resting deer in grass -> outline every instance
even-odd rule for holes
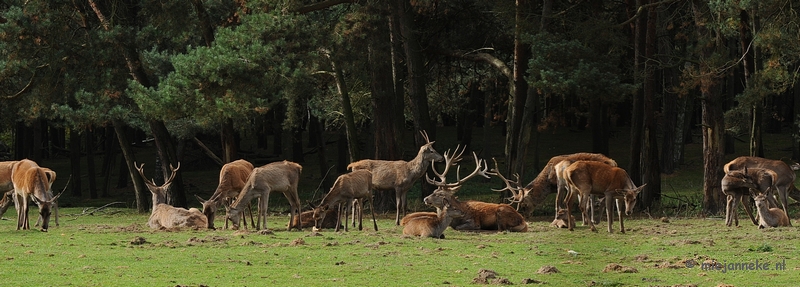
[[[465,181],[477,175],[489,178],[485,161],[479,159],[473,152],[476,168],[472,173],[463,178],[457,176],[456,183],[446,183],[446,175],[451,167],[461,160],[461,153],[457,149],[452,158],[446,151],[444,158],[446,165],[445,170],[440,174],[434,167],[433,171],[439,178],[438,182],[426,176],[426,181],[438,187],[432,194],[424,198],[425,204],[434,206],[441,210],[447,202],[453,209],[457,209],[463,212],[463,217],[453,219],[449,226],[456,230],[497,230],[502,231],[507,230],[515,232],[526,232],[528,227],[523,216],[516,211],[511,205],[491,203],[471,200],[462,202],[458,200],[455,194]]]
[[[288,230],[294,229],[303,230],[300,226],[295,224],[295,217],[299,215],[301,205],[297,191],[299,180],[302,170],[302,166],[294,162],[284,161],[270,163],[260,167],[254,168],[233,204],[227,210],[227,219],[232,221],[232,229],[239,229],[239,224],[240,214],[245,207],[249,206],[251,201],[256,198],[260,198],[258,210],[256,229],[260,230],[262,228],[261,223],[263,218],[263,228],[267,229],[266,218],[268,211],[269,196],[271,192],[280,192],[286,197],[290,206],[290,217]]]
[[[785,212],[779,208],[770,208],[767,201],[765,194],[760,194],[755,197],[755,202],[759,216],[759,221],[758,228],[761,229],[768,227],[791,226],[790,220]]]
[[[399,160],[393,161],[366,159],[351,163],[347,168],[353,171],[363,169],[368,170],[372,172],[373,188],[380,190],[394,190],[396,198],[396,225],[399,225],[401,217],[405,216],[407,207],[406,200],[406,195],[408,191],[412,186],[426,171],[432,161],[440,161],[444,158],[433,147],[434,142],[430,141],[426,133],[422,130],[421,134],[427,143],[422,145],[416,157],[410,161]]]
[[[580,160],[587,161],[595,161],[602,162],[611,166],[617,166],[617,164],[613,159],[609,158],[604,155],[595,153],[575,153],[571,154],[560,155],[552,157],[535,179],[522,188],[518,187],[511,191],[513,195],[511,199],[512,204],[516,203],[518,211],[528,214],[532,213],[535,207],[539,204],[544,201],[547,196],[554,192],[557,192],[555,208],[556,210],[556,220],[564,220],[565,218],[558,217],[559,210],[563,209],[562,205],[567,194],[565,185],[559,186],[555,166],[559,163],[563,161],[575,162]]]
[[[18,215],[17,230],[24,229],[22,230],[30,229],[28,218],[28,197],[39,207],[39,213],[42,219],[41,231],[47,232],[49,225],[49,221],[53,204],[61,194],[54,196],[51,189],[52,185],[56,178],[56,173],[49,169],[40,167],[34,162],[28,159],[24,159],[13,164],[11,170],[11,178],[14,190],[15,202],[15,207]]]
[[[781,206],[784,212],[787,212],[787,193],[796,189],[794,182],[796,178],[796,175],[791,167],[783,161],[767,159],[759,157],[742,156],[736,158],[725,165],[723,169],[726,174],[733,170],[740,170],[746,168],[752,169],[755,168],[760,168],[772,170],[775,173],[776,177],[773,182],[779,196]],[[769,198],[771,204],[774,204],[775,200]]]
[[[753,193],[753,189],[766,195],[765,198],[771,202],[772,206],[778,206],[773,194],[775,178],[777,180],[777,174],[773,171],[769,169],[759,168],[746,168],[738,170],[729,170],[725,175],[721,181],[722,192],[727,196],[726,213],[726,226],[730,226],[735,223],[738,227],[738,215],[737,211],[738,203],[741,202],[744,208],[754,225],[758,225],[756,220],[749,205],[749,198]]]
[[[579,197],[584,199],[588,199],[591,195],[605,196],[606,210],[608,225],[608,232],[612,233],[613,215],[612,217],[613,208],[611,199],[615,199],[621,228],[620,233],[625,232],[622,214],[622,205],[624,202],[626,215],[631,215],[636,202],[638,193],[642,190],[645,185],[636,187],[625,170],[595,161],[576,161],[567,167],[564,173],[569,192],[567,196],[565,204],[567,209],[567,214],[571,214],[572,204],[575,198]],[[584,218],[588,218],[587,214],[590,202],[589,200],[584,200],[580,202],[580,207]],[[569,230],[572,231],[574,227],[574,220],[569,220]],[[593,222],[590,219],[589,224],[592,231],[597,231]]]
[[[424,215],[415,215],[415,213],[410,214],[401,220],[403,227],[403,234],[410,236],[430,237],[444,239],[444,230],[451,224],[452,220],[463,217],[465,213],[460,210],[453,208],[445,198],[444,204],[442,208],[441,213],[436,216],[429,216],[429,212],[422,212]]]
[[[315,210],[309,210],[301,212],[295,219],[294,226],[299,226],[302,228],[316,227],[317,222],[321,222],[321,226],[317,228],[337,228],[337,230],[343,226],[337,225],[337,221],[339,218],[338,209],[330,209],[325,213],[324,220],[320,218],[315,218],[314,214]],[[289,223],[287,223],[287,228],[289,227]]]
[[[347,216],[348,210],[353,209],[356,200],[369,200],[372,214],[374,229],[378,230],[373,206],[372,181],[372,174],[369,170],[353,170],[352,172],[340,175],[334,183],[330,190],[325,196],[319,206],[315,209],[314,218],[319,218],[317,228],[321,228],[321,225],[327,216],[327,211],[337,208],[336,232],[339,230],[340,216],[343,212],[345,215],[345,231],[348,231]],[[359,230],[362,230],[362,214],[358,211]],[[342,212],[341,207],[345,205],[347,206]]]
[[[214,229],[214,221],[216,212],[221,204],[230,204],[231,201],[236,198],[245,185],[248,177],[255,167],[246,160],[241,159],[226,164],[222,166],[219,177],[219,184],[212,196],[206,201],[199,197],[196,198],[203,204],[203,212],[207,219],[209,229]],[[242,219],[246,226],[246,220],[242,212]],[[227,229],[229,221],[225,220],[225,228]],[[251,218],[251,223],[255,229],[255,224]]]
[[[187,209],[177,207],[167,204],[167,193],[180,167],[180,162],[177,167],[170,166],[172,172],[170,176],[163,185],[158,186],[152,179],[148,179],[144,174],[143,168],[144,164],[139,165],[136,168],[145,184],[152,195],[152,210],[148,222],[148,226],[152,229],[192,228],[195,229],[206,228],[208,224],[206,216],[198,209],[194,208]]]

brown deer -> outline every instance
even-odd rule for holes
[[[208,225],[208,229],[214,229],[214,221],[216,212],[220,205],[224,203],[229,205],[232,200],[236,198],[245,185],[248,177],[255,168],[250,162],[240,159],[223,165],[220,171],[219,179],[219,183],[215,191],[207,201],[199,197],[196,198],[203,204],[203,214],[207,217]],[[255,229],[255,224],[251,218],[251,223]],[[227,228],[228,222],[226,219],[225,224],[225,228]],[[242,212],[242,219],[245,220],[244,215]],[[246,225],[246,219],[244,224]]]
[[[512,204],[517,202],[517,210],[529,215],[539,203],[544,202],[545,198],[554,192],[557,192],[556,201],[556,220],[564,220],[558,217],[558,212],[567,194],[564,187],[559,187],[557,175],[555,168],[557,164],[565,160],[570,162],[581,161],[597,161],[616,167],[617,163],[612,159],[597,153],[576,153],[572,154],[560,155],[551,158],[535,179],[522,188],[516,187],[516,191],[512,191],[513,195],[511,199]]]
[[[566,198],[565,204],[567,209],[567,214],[571,214],[572,203],[576,197],[588,199],[592,194],[605,197],[607,219],[608,221],[608,233],[612,232],[613,219],[612,212],[613,212],[612,199],[616,199],[617,208],[621,229],[621,234],[625,232],[622,214],[622,203],[625,202],[625,215],[631,215],[636,202],[638,193],[642,190],[645,185],[636,187],[625,170],[618,167],[614,167],[604,163],[595,161],[576,161],[567,167],[564,173],[569,192]],[[587,214],[590,202],[589,200],[585,200],[579,203],[584,218],[588,218]],[[593,221],[589,220],[589,224],[592,231],[597,231]],[[569,220],[569,230],[572,231],[574,227],[574,220]]]
[[[432,161],[440,162],[443,158],[433,147],[434,142],[431,142],[425,132],[421,130],[421,134],[427,143],[421,146],[416,157],[410,161],[399,160],[393,161],[365,159],[349,164],[347,168],[354,171],[355,170],[364,169],[372,172],[373,188],[380,190],[394,190],[396,198],[396,225],[400,225],[400,218],[406,214],[406,195],[408,191],[412,186],[425,172]]]
[[[418,218],[426,217],[429,218],[436,218],[440,215],[436,212],[415,212],[407,215],[402,218],[400,224],[401,226],[405,226],[406,223],[411,220]]]
[[[450,204],[445,200],[441,213],[434,217],[427,216],[427,212],[421,212],[426,215],[418,216],[413,213],[403,218],[400,222],[404,222],[403,234],[409,236],[431,237],[433,238],[444,239],[444,231],[454,219],[461,218],[465,215],[461,210],[452,208]]]
[[[316,223],[322,218],[315,218],[314,215],[315,210],[309,210],[301,212],[296,218],[294,222],[294,226],[299,226],[302,228],[316,227]],[[325,218],[321,222],[321,226],[318,228],[337,228],[338,210],[336,209],[331,209],[326,212]],[[287,229],[289,226],[287,222]],[[342,228],[341,224],[339,227]]]
[[[746,168],[762,168],[772,170],[777,176],[773,182],[778,194],[783,211],[787,213],[787,194],[793,190],[796,190],[794,183],[796,175],[790,166],[783,161],[767,159],[759,157],[742,156],[736,158],[724,165],[723,169],[726,174],[732,170],[740,170]],[[773,202],[774,200],[769,201]]]
[[[722,193],[727,196],[726,213],[726,226],[730,226],[735,223],[738,227],[738,216],[737,212],[738,203],[741,202],[744,208],[754,225],[758,225],[756,220],[749,205],[749,196],[753,195],[752,189],[766,195],[765,198],[770,201],[772,206],[778,206],[773,194],[775,178],[777,180],[777,174],[773,171],[769,169],[759,168],[748,168],[746,167],[740,170],[730,170],[726,173],[721,182]]]
[[[769,208],[766,198],[765,194],[760,194],[755,197],[755,202],[759,216],[759,221],[758,228],[761,229],[768,227],[791,226],[790,220],[785,212],[779,208]]]
[[[445,170],[441,173],[433,169],[434,173],[440,178],[438,182],[426,176],[426,181],[438,187],[432,194],[424,198],[424,203],[436,207],[441,210],[447,202],[453,208],[462,211],[464,215],[460,218],[454,218],[449,225],[456,230],[493,230],[519,232],[526,232],[528,227],[523,216],[510,205],[492,203],[470,200],[462,202],[458,200],[455,194],[465,181],[477,175],[489,178],[485,161],[481,160],[473,153],[476,165],[475,171],[463,178],[457,178],[455,183],[446,183],[446,175],[450,168],[461,160],[461,153],[456,150],[454,157],[450,157],[448,153],[444,155],[446,164]]]
[[[294,218],[299,214],[301,205],[297,191],[299,180],[302,170],[302,166],[294,162],[284,161],[270,163],[260,167],[254,168],[247,180],[243,188],[231,206],[227,208],[227,219],[232,221],[232,229],[238,229],[240,214],[244,208],[248,206],[253,199],[260,197],[257,220],[256,229],[260,230],[263,218],[263,228],[267,229],[266,219],[268,208],[269,196],[271,192],[280,192],[286,197],[290,205],[290,223],[287,230],[294,228],[302,230],[300,226],[294,224],[295,222]]]
[[[4,161],[0,163],[0,192],[2,195],[2,199],[0,199],[0,219],[4,215],[7,210],[14,202],[14,197],[15,193],[11,177],[12,166],[20,161]],[[59,227],[59,216],[57,200],[54,200],[52,207],[55,219],[55,225]],[[43,219],[40,215],[35,226],[40,226],[43,220]],[[45,168],[45,173],[49,173],[56,174],[52,170]],[[53,197],[52,190],[50,196]]]
[[[170,166],[172,172],[169,178],[161,185],[156,185],[154,181],[145,177],[143,169],[144,163],[136,167],[143,181],[152,195],[152,210],[148,222],[148,226],[152,229],[164,229],[187,228],[197,229],[206,228],[208,224],[207,219],[203,213],[198,209],[194,208],[188,209],[176,207],[167,204],[167,193],[180,167],[180,162],[177,167]]]
[[[347,210],[352,210],[357,200],[369,200],[372,214],[374,229],[378,231],[373,205],[372,196],[372,172],[362,169],[352,171],[352,172],[340,175],[334,183],[329,192],[325,195],[320,204],[315,210],[314,218],[319,218],[317,228],[322,228],[321,224],[325,220],[328,210],[339,209],[344,205],[348,207],[343,211],[337,211],[336,231],[339,231],[340,216],[343,212],[346,216],[344,221],[345,231],[348,231],[347,216]],[[358,211],[359,230],[362,230],[362,214]]]
[[[56,178],[56,173],[49,169],[40,167],[32,160],[24,159],[13,164],[11,170],[11,178],[14,189],[15,203],[18,217],[17,230],[24,229],[22,230],[30,229],[28,218],[28,197],[39,207],[39,213],[42,219],[41,231],[46,232],[49,227],[49,221],[53,204],[61,194],[54,196],[51,189],[52,185]]]

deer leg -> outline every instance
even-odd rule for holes
[[[566,217],[568,230],[573,231],[574,225],[574,221],[571,215],[572,203],[572,201],[574,197],[574,193],[579,191],[575,190],[566,195],[565,202],[567,215],[566,213]]]
[[[398,189],[395,189],[396,195],[396,225],[400,225],[401,212],[402,213],[404,213],[401,193],[403,192]]]
[[[370,204],[370,208],[372,216],[374,228],[375,231],[378,231],[378,227],[377,226],[375,213],[374,206],[373,198],[370,198],[369,200]]]
[[[727,195],[726,198],[727,198],[726,205],[726,211],[725,222],[726,226],[730,227],[732,225],[734,216],[735,216],[735,208],[736,202],[735,204],[736,198],[732,195]],[[738,226],[738,221],[737,219],[736,226]]]
[[[778,188],[778,193],[781,205],[783,210],[787,215],[789,214],[787,208],[788,203],[787,194],[787,189],[789,188]],[[792,226],[791,224],[791,220],[789,220],[789,225],[787,226]]]
[[[749,217],[753,223],[754,225],[758,225],[758,223],[754,216],[752,208],[750,206],[750,198],[746,196],[742,195],[741,194],[740,199],[741,203]],[[738,222],[737,225],[738,227]]]
[[[340,202],[337,206],[337,218],[336,223],[335,232],[339,232],[340,230],[341,219],[342,209],[342,205]]]
[[[19,231],[22,226],[22,222],[23,214],[22,201],[26,200],[23,198],[25,197],[21,198],[15,194],[14,197],[15,208],[17,215],[17,231],[18,229]]]
[[[262,228],[261,221],[263,217],[263,229],[267,229],[267,221],[266,219],[268,212],[269,192],[267,192],[263,194],[259,200],[260,205],[258,214],[259,212],[258,218],[259,224],[257,224],[257,230],[261,230]]]
[[[624,234],[625,232],[623,217],[623,212],[624,202],[620,199],[616,199],[615,202],[616,200],[617,211],[620,223],[621,228],[620,232]],[[612,233],[612,226],[611,221],[609,218],[609,225],[608,229],[609,233]],[[610,218],[612,217],[610,212],[611,208],[607,208],[607,213],[609,217]]]

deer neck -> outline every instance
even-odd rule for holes
[[[429,161],[424,160],[423,151],[419,151],[421,152],[413,159],[407,163],[409,172],[409,176],[414,179],[419,178],[427,169],[430,163]]]

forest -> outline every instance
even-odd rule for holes
[[[438,128],[455,128],[451,143],[482,147],[481,156],[499,154],[504,173],[532,179],[548,158],[541,155],[540,143],[556,130],[588,130],[592,153],[609,154],[611,140],[620,129],[628,139],[625,169],[637,185],[646,184],[638,203],[642,210],[658,204],[662,197],[661,177],[679,170],[687,144],[702,140],[703,182],[703,213],[725,213],[725,197],[721,192],[722,167],[736,140],[746,142],[749,155],[764,157],[764,134],[791,134],[791,151],[784,156],[800,160],[799,126],[800,87],[797,83],[800,54],[799,2],[790,0],[648,0],[488,1],[420,0],[281,0],[143,0],[31,1],[11,0],[0,2],[0,157],[4,160],[30,159],[42,163],[68,158],[68,168],[58,170],[60,179],[70,178],[64,197],[95,199],[105,197],[111,189],[131,184],[139,213],[149,213],[148,192],[136,169],[138,146],[153,145],[155,162],[147,162],[157,181],[169,178],[170,165],[185,164],[175,177],[169,196],[173,205],[187,207],[190,200],[181,174],[191,152],[201,152],[204,158],[194,163],[214,169],[240,158],[263,163],[285,159],[297,162],[336,162],[334,173],[344,173],[346,165],[360,159],[410,159],[427,140],[418,131],[424,131],[435,142]],[[328,164],[318,164],[319,168],[303,170],[329,180],[321,184],[329,188],[336,176],[327,176]],[[486,130],[497,130],[501,137],[488,137]],[[423,194],[430,193],[433,187],[423,182]]]

